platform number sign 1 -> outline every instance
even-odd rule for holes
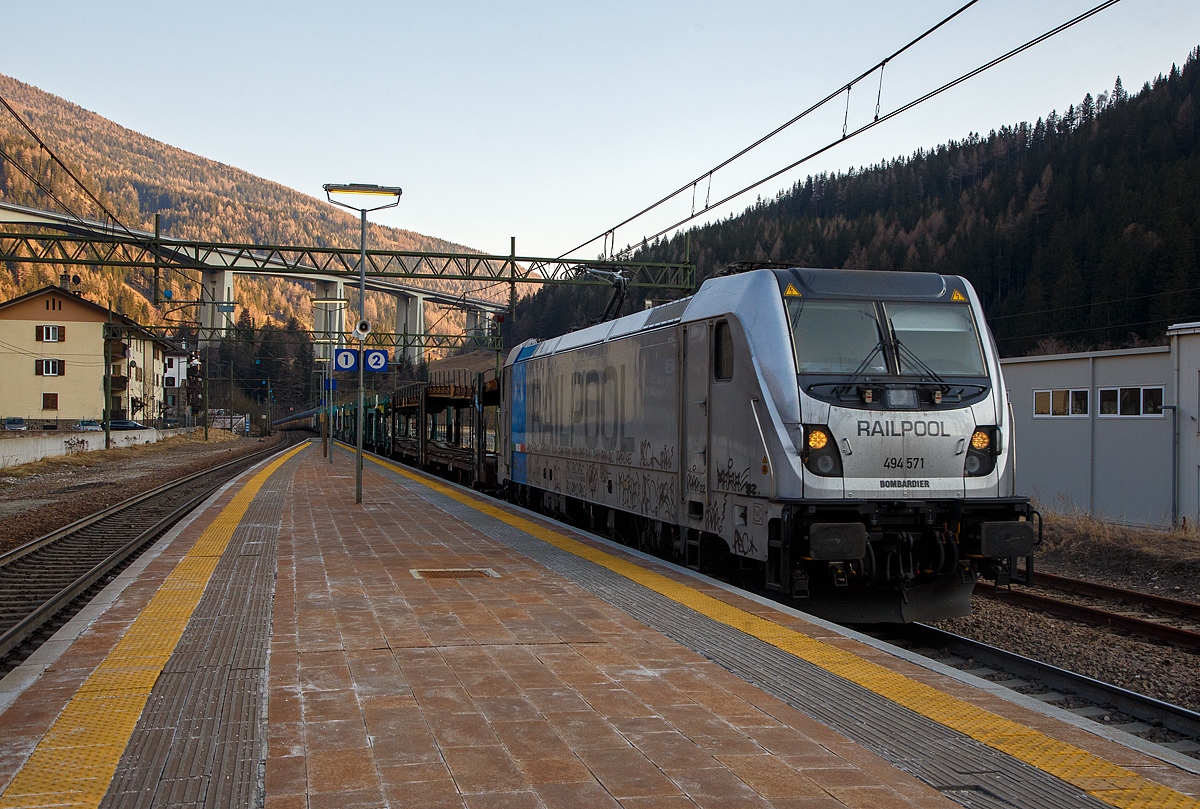
[[[336,349],[334,360],[335,369],[339,371],[353,371],[357,369],[358,353],[356,349]]]
[[[368,349],[364,351],[365,370],[372,371],[380,371],[385,372],[388,368],[388,355],[386,350],[380,349]]]

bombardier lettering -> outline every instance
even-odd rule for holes
[[[908,435],[921,436],[951,436],[943,421],[934,421],[906,420],[898,422],[878,420],[874,421],[861,420],[857,422],[857,436],[884,436],[903,437]]]
[[[919,479],[917,480],[879,480],[880,488],[885,489],[890,489],[931,488],[929,480]]]

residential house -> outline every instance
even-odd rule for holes
[[[111,388],[113,418],[131,418],[150,424],[164,412],[163,361],[171,345],[133,321],[62,287],[48,287],[0,303],[0,377],[5,383],[0,393],[0,409],[5,417],[20,416],[33,428],[68,428],[82,419],[102,419],[109,416],[105,406],[106,392]],[[111,366],[111,386],[106,384],[106,344]],[[105,327],[116,333],[106,340]]]

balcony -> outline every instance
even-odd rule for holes
[[[106,384],[111,383],[111,391],[114,393],[122,392],[128,389],[128,377],[123,375],[115,374],[106,379]]]

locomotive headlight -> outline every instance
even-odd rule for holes
[[[831,435],[827,426],[805,425],[805,434],[803,458],[806,468],[812,473],[826,477],[842,476],[842,464],[839,450]]]
[[[996,468],[998,443],[996,439],[996,427],[987,426],[977,428],[972,434],[967,451],[967,456],[964,461],[964,475],[972,477],[978,477],[990,474]]]
[[[815,450],[823,449],[829,442],[828,434],[824,431],[818,428],[811,431],[808,436],[807,442],[810,449]]]
[[[990,444],[990,437],[988,433],[982,430],[976,430],[972,435],[970,443],[972,448],[979,451],[983,451],[987,450]]]

